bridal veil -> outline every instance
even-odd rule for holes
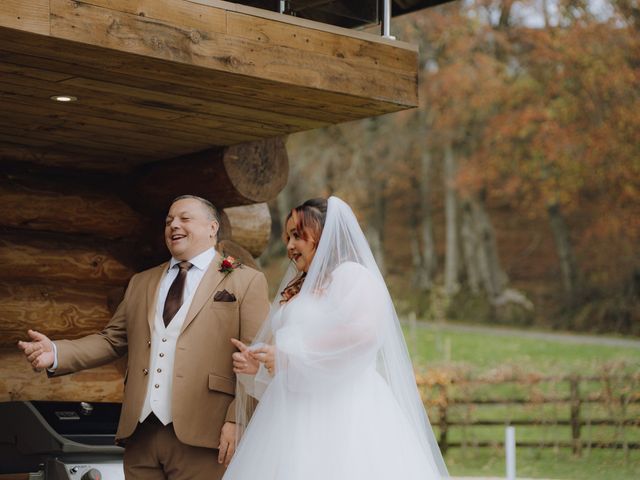
[[[387,383],[426,457],[433,468],[444,478],[448,478],[448,473],[417,389],[414,373],[397,315],[385,283],[363,233],[351,208],[337,197],[329,197],[326,219],[316,252],[299,294],[282,306],[280,292],[298,274],[292,264],[284,276],[267,320],[253,343],[274,343],[277,348],[277,376],[281,377],[278,386],[292,392],[323,392],[342,382],[351,382],[369,368],[374,368]],[[262,365],[255,377],[240,374],[236,396],[236,414],[240,432],[247,423],[252,399],[259,399],[273,379]],[[292,319],[283,324],[282,310],[294,302],[303,302],[306,307]]]

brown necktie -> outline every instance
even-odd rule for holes
[[[172,319],[180,308],[183,302],[183,295],[185,282],[188,270],[192,267],[192,263],[184,261],[177,264],[180,270],[170,287],[165,302],[163,312],[163,318],[165,326],[168,326]]]

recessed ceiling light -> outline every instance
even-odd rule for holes
[[[50,99],[55,101],[62,102],[73,102],[78,100],[78,98],[74,96],[66,95],[55,95],[50,97]]]

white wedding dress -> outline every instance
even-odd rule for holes
[[[256,341],[273,343],[277,350],[276,373],[272,378],[262,365],[255,376],[239,375],[237,398],[240,425],[249,396],[260,399],[223,480],[433,480],[449,477],[419,397],[410,361],[391,299],[362,233],[349,207],[339,199],[331,196],[324,228],[316,253],[300,293],[283,306],[276,298],[269,318]],[[285,277],[283,284],[287,283],[295,273],[292,269]]]

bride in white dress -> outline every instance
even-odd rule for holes
[[[351,209],[339,198],[308,200],[290,213],[286,223],[287,252],[293,263],[282,283],[268,319],[252,346],[233,340],[240,351],[234,355],[234,368],[238,376],[237,421],[241,431],[246,426],[224,480],[429,480],[449,477],[420,398],[409,357],[392,301],[366,240]],[[246,425],[253,399],[260,400],[250,422]]]

